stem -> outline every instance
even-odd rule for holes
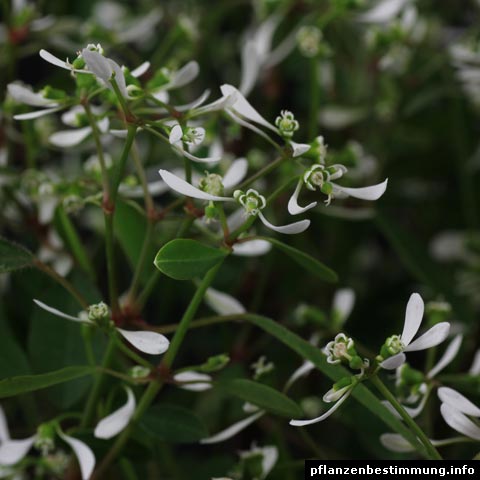
[[[112,313],[114,318],[116,317],[120,309],[118,301],[118,293],[116,281],[115,256],[114,250],[113,217],[113,211],[111,212],[105,212],[104,216],[105,230],[105,241],[107,265],[108,283],[110,304],[112,309]]]
[[[116,342],[116,344],[122,352],[132,360],[138,364],[143,366],[151,370],[153,367],[150,363],[139,355],[137,354],[126,345],[118,338]]]
[[[38,269],[42,271],[48,275],[54,280],[64,287],[78,302],[85,310],[88,308],[89,304],[83,296],[68,280],[57,273],[56,271],[46,264],[35,258],[33,262]]]
[[[253,175],[236,187],[236,189],[242,190],[247,187],[254,182],[259,179],[271,172],[285,160],[286,160],[287,156],[279,156],[272,162],[268,165],[261,169]]]
[[[190,325],[190,329],[194,329],[218,324],[232,321],[233,322],[242,322],[243,320],[244,314],[233,314],[235,315],[215,316],[202,318],[192,321]],[[148,326],[148,329],[160,333],[165,334],[174,333],[179,327],[179,323],[175,324],[170,324],[158,327]]]
[[[103,373],[97,373],[93,387],[90,392],[85,409],[83,417],[81,424],[81,427],[85,427],[89,426],[93,418],[96,406],[103,386],[104,378],[105,378]],[[116,344],[114,336],[109,341],[102,363],[101,368],[107,369],[112,360],[115,349]]]
[[[140,310],[141,310],[147,301],[150,295],[158,281],[161,275],[161,272],[155,268],[147,282],[142,292],[138,296],[135,302],[135,307]]]
[[[404,421],[410,428],[423,445],[430,459],[441,460],[443,459],[437,450],[432,444],[429,439],[423,431],[410,416],[390,391],[384,384],[376,374],[372,375],[370,380],[384,397],[393,407],[399,414]]]

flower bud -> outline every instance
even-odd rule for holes
[[[266,201],[264,196],[260,195],[257,191],[253,189],[249,189],[246,193],[240,190],[236,190],[233,195],[236,200],[243,206],[245,210],[247,215],[257,215],[266,205]]]
[[[50,423],[45,423],[40,425],[37,429],[37,433],[34,445],[37,449],[41,451],[42,455],[45,456],[55,448],[55,430],[54,426]]]
[[[295,120],[293,113],[287,110],[282,110],[280,116],[276,117],[275,124],[279,130],[282,136],[289,139],[293,137],[294,132],[299,129],[299,124],[297,120]]]
[[[99,303],[88,306],[88,319],[93,322],[97,323],[101,322],[107,318],[110,314],[108,306],[103,301]]]
[[[320,46],[322,38],[322,33],[320,29],[314,26],[304,26],[299,29],[296,37],[299,49],[302,54],[307,57],[313,57],[317,55],[320,50]]]

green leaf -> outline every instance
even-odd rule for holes
[[[217,383],[217,386],[229,394],[251,403],[261,408],[277,415],[289,418],[297,418],[302,415],[302,411],[296,403],[284,394],[270,387],[248,379],[235,379]]]
[[[206,272],[223,260],[229,254],[224,250],[210,247],[191,239],[176,239],[171,241],[161,248],[155,257],[154,264],[161,272],[170,277],[177,280],[187,280],[205,276]]]
[[[84,366],[76,366],[74,367],[69,367],[49,373],[36,375],[31,375],[9,378],[0,381],[0,398],[4,398],[13,396],[42,389],[91,374],[96,370],[92,367]]]
[[[143,416],[140,422],[140,427],[157,440],[161,440],[171,443],[195,443],[208,436],[208,430],[199,418],[189,410],[175,405],[162,404],[151,407]]]
[[[393,221],[386,215],[378,212],[375,219],[378,226],[400,258],[406,268],[421,282],[430,286],[445,297],[459,317],[466,323],[472,324],[474,320],[472,313],[469,308],[467,302],[456,294],[451,286],[455,283],[453,278],[446,271],[446,270],[431,260],[429,255],[425,248],[414,236],[412,232],[407,232],[403,230]]]
[[[346,376],[351,376],[351,373],[342,367],[331,365],[326,362],[326,357],[322,354],[320,349],[307,342],[297,335],[278,323],[266,317],[255,315],[245,315],[244,319],[259,327],[277,339],[296,352],[303,358],[310,361],[323,373],[335,382]],[[364,384],[358,384],[352,392],[352,396],[371,412],[380,419],[392,430],[400,434],[420,451],[424,453],[424,447],[419,442],[415,435],[395,416],[391,413],[369,389]]]
[[[34,262],[34,257],[32,253],[23,247],[15,243],[10,242],[4,238],[0,237],[0,273],[4,273],[32,266]]]
[[[332,283],[339,281],[336,273],[328,267],[313,257],[276,239],[268,237],[257,237],[271,243],[275,247],[283,252],[294,260],[298,264],[306,270],[323,280]]]

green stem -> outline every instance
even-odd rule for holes
[[[125,168],[126,163],[131,149],[135,138],[137,127],[136,125],[129,125],[127,129],[127,136],[123,150],[114,174],[112,186],[111,198],[111,202],[114,206],[118,193],[118,190]]]
[[[157,283],[160,278],[161,274],[159,270],[155,268],[151,275],[142,291],[138,296],[135,302],[135,308],[141,310],[144,306]]]
[[[243,190],[257,180],[268,174],[276,168],[285,160],[286,160],[287,156],[283,155],[278,157],[272,162],[268,165],[263,168],[247,179],[239,185],[238,184],[237,189]]]
[[[89,395],[81,424],[81,427],[86,427],[90,425],[94,416],[95,410],[103,385],[105,377],[103,373],[97,373],[95,379],[94,384]],[[101,367],[107,370],[112,360],[116,345],[115,339],[113,336],[109,341],[102,363]]]
[[[432,444],[429,439],[423,431],[405,410],[395,397],[379,378],[378,375],[374,374],[369,379],[384,397],[399,414],[404,421],[410,428],[423,445],[430,459],[439,460],[443,460],[437,449]]]
[[[151,370],[153,367],[150,363],[139,355],[137,354],[126,345],[123,343],[121,339],[117,338],[116,340],[116,344],[123,353],[136,363],[145,367]]]
[[[114,250],[113,215],[113,211],[111,212],[105,212],[104,216],[105,232],[105,242],[107,266],[109,298],[114,318],[120,310],[118,299],[118,293],[116,279],[115,256]]]
[[[239,315],[235,314],[236,315],[215,316],[200,318],[191,322],[190,329],[200,328],[227,322],[243,322],[244,314]],[[178,323],[174,324],[170,324],[158,327],[150,327],[148,328],[159,333],[166,334],[173,333],[179,328],[179,324]]]

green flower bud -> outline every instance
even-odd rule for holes
[[[50,423],[45,423],[40,425],[37,429],[37,433],[34,445],[37,449],[41,451],[42,455],[45,456],[55,448],[55,437],[56,435],[54,426]]]
[[[42,94],[44,98],[48,99],[57,100],[63,100],[67,98],[67,94],[62,90],[58,89],[56,89],[48,85],[41,90],[41,94]]]
[[[293,136],[294,132],[299,129],[299,124],[297,120],[295,120],[293,113],[287,110],[282,110],[280,116],[276,117],[275,124],[279,130],[281,135],[289,140]]]
[[[99,302],[101,303],[90,305],[88,308],[88,319],[95,323],[103,322],[102,321],[109,317],[110,314],[108,306],[103,302]]]
[[[220,354],[208,358],[206,362],[200,366],[199,371],[207,373],[217,371],[223,369],[230,361],[230,357],[226,354]]]
[[[148,377],[150,375],[150,371],[151,370],[146,367],[139,365],[138,365],[131,367],[128,371],[128,375],[133,378],[136,379]]]

